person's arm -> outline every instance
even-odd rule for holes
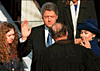
[[[23,57],[27,56],[30,52],[32,48],[32,40],[31,39],[33,38],[28,37],[26,41],[22,42],[19,41],[17,51],[18,49],[18,55],[20,58]]]
[[[80,38],[76,38],[75,40],[74,38],[74,43],[77,44],[81,44],[82,39]]]
[[[78,39],[74,39],[74,43],[77,44],[81,45],[87,48],[91,49],[91,47],[90,43],[86,38],[82,39],[80,38],[76,38]]]
[[[26,19],[21,25],[21,30],[22,36],[19,40],[18,49],[18,53],[19,57],[23,57],[27,55],[29,55],[27,54],[31,51],[32,45],[32,40],[31,39],[33,38],[29,37],[31,32],[32,27],[31,26],[29,30],[28,27],[28,21]]]

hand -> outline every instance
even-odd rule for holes
[[[28,20],[24,20],[22,24],[21,25],[21,30],[22,36],[22,40],[25,40],[26,41],[28,36],[29,36],[31,32],[32,27],[31,25],[29,30],[28,27]]]
[[[81,44],[81,40],[82,42],[81,38],[76,38],[78,39],[74,39],[74,43],[77,44]]]
[[[88,38],[82,38],[82,40],[81,45],[87,48],[91,49],[91,47],[90,42],[86,39]]]

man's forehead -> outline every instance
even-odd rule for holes
[[[56,14],[55,11],[51,10],[51,11],[46,10],[43,15],[46,14]]]

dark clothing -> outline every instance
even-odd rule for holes
[[[100,59],[100,47],[98,45],[98,38],[93,39],[95,40],[90,41],[91,46],[91,50],[96,54],[97,54],[97,55]]]
[[[71,6],[64,4],[66,3],[62,3],[61,1],[58,1],[57,4],[59,12],[58,19],[58,20],[56,21],[61,22],[66,25],[67,25],[69,34],[68,35],[68,40],[74,40],[74,32],[72,18],[70,7]],[[82,23],[87,19],[92,19],[97,20],[95,9],[94,3],[93,0],[88,0],[84,2],[85,3],[80,2],[79,14],[78,17],[77,24]],[[77,29],[76,31],[76,37],[77,39],[80,35],[80,33]]]
[[[16,57],[15,58],[13,50],[11,49],[12,56],[13,58],[7,63],[8,62],[2,63],[0,63],[0,71],[24,71],[24,69],[22,61],[18,60],[20,59]]]
[[[20,47],[18,49],[20,58],[21,57],[27,56],[30,52],[32,48],[33,53],[31,54],[33,55],[32,58],[31,71],[34,71],[34,66],[35,68],[34,63],[40,55],[41,51],[42,51],[46,48],[45,39],[45,26],[43,25],[40,26],[32,28],[31,33],[30,35],[24,43],[20,43],[19,45]]]
[[[85,47],[78,45],[74,44],[73,42],[67,41],[60,41],[56,43],[47,48],[46,49],[41,55],[39,59],[37,61],[36,67],[36,71],[100,71],[100,61],[96,54],[93,53],[90,49],[86,49]]]

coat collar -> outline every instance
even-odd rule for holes
[[[90,41],[91,47],[92,48],[94,46],[98,44],[98,38],[93,39],[95,40]]]
[[[66,43],[70,43],[72,41],[68,40],[62,39],[64,40],[60,40],[55,43],[59,43],[64,44]]]

